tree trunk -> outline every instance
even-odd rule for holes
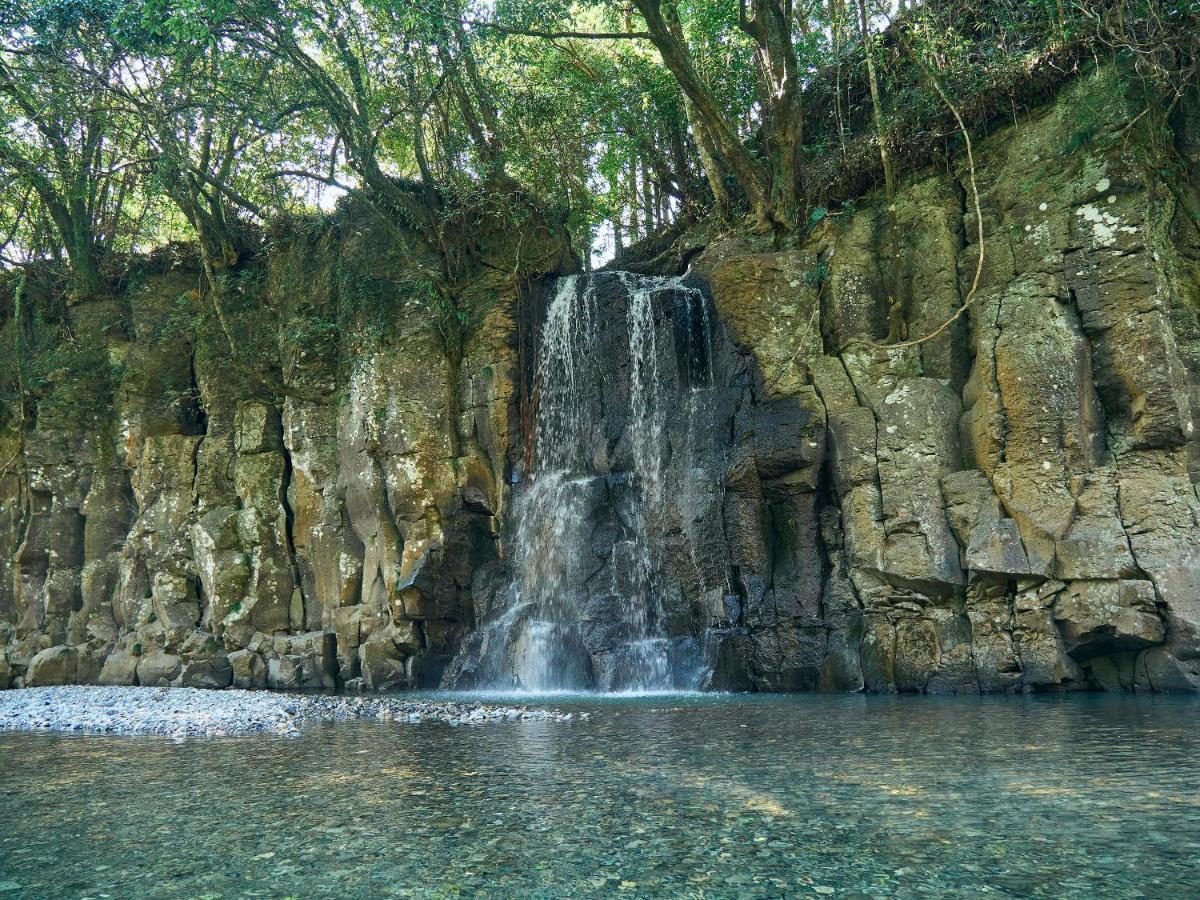
[[[105,281],[90,232],[85,228],[79,228],[72,236],[68,244],[67,249],[71,269],[73,289],[77,300],[93,297],[103,292]]]
[[[651,40],[689,102],[688,111],[699,145],[707,142],[709,146],[701,149],[702,158],[711,184],[720,203],[720,192],[727,195],[724,185],[727,178],[732,176],[744,192],[756,219],[762,224],[770,221],[766,173],[744,146],[697,72],[683,38],[677,11],[669,0],[645,0],[634,0],[634,4],[646,21]]]
[[[685,97],[685,106],[695,139],[702,166],[719,215],[726,220],[732,217],[732,202],[729,191],[729,183],[734,177],[716,147],[706,127],[695,110],[694,104]]]
[[[760,103],[763,113],[763,136],[769,162],[768,181],[769,198],[768,203],[769,223],[776,231],[791,232],[797,227],[799,199],[798,186],[800,151],[802,144],[802,104],[798,66],[793,46],[791,4],[781,4],[780,0],[751,0],[749,15],[746,9],[746,0],[742,0],[739,9],[739,27],[755,41]]]
[[[42,201],[59,236],[62,246],[66,251],[70,272],[71,288],[75,301],[89,298],[103,292],[105,283],[92,230],[82,216],[80,203],[66,203],[48,184],[40,184],[35,180],[35,189]]]
[[[639,185],[636,158],[632,158],[629,162],[626,173],[627,185],[629,191],[628,202],[631,243],[636,242],[643,234],[640,228],[639,203]]]

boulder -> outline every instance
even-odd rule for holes
[[[214,653],[210,656],[188,659],[182,662],[179,682],[182,687],[208,688],[228,688],[233,680],[233,670],[228,658],[224,653]]]
[[[304,686],[303,673],[303,661],[301,657],[293,655],[286,655],[281,657],[274,657],[267,660],[267,686],[274,690],[298,690]]]
[[[1153,584],[1142,580],[1073,581],[1057,598],[1054,607],[1054,618],[1061,631],[1068,651],[1075,660],[1083,661],[1095,657],[1143,649],[1163,643],[1165,635],[1164,623],[1157,612]]]
[[[181,657],[160,650],[152,652],[139,658],[136,669],[138,685],[147,686],[169,686],[174,684],[180,673],[181,667]]]
[[[406,657],[391,639],[385,636],[371,639],[359,647],[359,658],[364,686],[371,690],[386,690],[405,686],[407,679],[405,661]]]
[[[136,684],[136,672],[139,658],[123,649],[118,649],[111,652],[105,660],[99,675],[99,683],[104,685],[127,686]]]
[[[74,684],[77,680],[79,655],[77,650],[71,647],[59,645],[41,651],[31,659],[25,678],[26,687]]]
[[[261,655],[246,649],[241,649],[228,654],[228,661],[232,671],[233,685],[238,688],[247,689],[261,689],[267,687],[267,667],[266,663]]]

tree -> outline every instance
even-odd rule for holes
[[[456,209],[486,206],[495,213],[515,197],[534,198],[570,226],[585,257],[603,226],[629,242],[644,239],[683,217],[700,217],[712,205],[727,220],[784,238],[803,229],[808,205],[822,208],[879,171],[889,207],[894,199],[909,124],[959,108],[970,119],[969,98],[1025,78],[1031,54],[1081,48],[1107,53],[1140,83],[1146,109],[1138,119],[1172,175],[1168,185],[1189,217],[1200,218],[1170,131],[1183,96],[1196,85],[1196,0],[1078,4],[950,1],[901,5],[891,22],[883,6],[864,0],[346,0],[9,0],[0,10],[0,266],[47,256],[67,262],[75,296],[103,293],[123,253],[165,241],[185,223],[197,239],[211,283],[240,265],[257,226],[354,187],[394,227],[410,229],[448,257],[446,230]],[[939,35],[933,58],[945,99],[902,48],[904,28],[918,25]],[[877,164],[853,150],[874,138]],[[918,139],[935,143],[945,130],[916,128]],[[899,242],[889,209],[891,244]]]
[[[713,196],[723,211],[732,212],[733,191],[740,191],[758,228],[782,233],[796,230],[799,216],[799,177],[802,141],[802,65],[796,47],[809,52],[817,43],[811,21],[817,8],[795,6],[793,0],[739,0],[736,17],[730,22],[725,3],[692,3],[686,19],[677,0],[632,0],[645,25],[644,31],[628,26],[625,32],[605,31],[582,34],[559,30],[551,26],[504,26],[506,31],[536,35],[561,35],[612,40],[649,40],[681,92],[690,129]],[[716,87],[718,80],[734,85],[737,93],[742,74],[753,77],[752,102],[733,102]],[[701,57],[716,46],[721,79],[705,77]],[[750,105],[761,113],[757,128],[744,128]],[[747,40],[738,46],[728,39],[727,28],[736,27]]]
[[[726,182],[733,178],[742,190],[759,227],[785,232],[795,230],[798,216],[798,168],[802,137],[800,65],[796,56],[793,34],[797,19],[792,0],[739,0],[737,26],[753,41],[759,104],[762,112],[761,147],[765,160],[754,155],[695,67],[675,0],[633,0],[645,21],[651,39],[688,100],[688,111],[713,192],[722,203],[727,202]]]
[[[137,122],[114,114],[107,104],[108,88],[120,79],[126,53],[104,38],[104,4],[39,4],[28,2],[10,5],[0,22],[0,112],[6,125],[0,135],[0,168],[32,190],[55,229],[69,260],[73,293],[81,299],[105,290],[104,264],[126,227],[127,202],[135,187],[137,159],[144,148],[144,128]]]

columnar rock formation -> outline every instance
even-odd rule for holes
[[[1200,506],[1194,485],[1200,459],[1192,410],[1200,367],[1200,238],[1175,199],[1196,186],[1164,183],[1107,97],[1116,89],[1105,73],[1079,77],[1049,106],[976,142],[985,238],[983,279],[968,313],[928,344],[886,350],[887,334],[928,335],[965,301],[978,253],[969,178],[961,157],[907,179],[896,205],[903,233],[897,303],[884,212],[873,198],[827,216],[796,249],[770,250],[745,239],[688,234],[678,254],[708,301],[712,389],[701,408],[673,410],[666,425],[660,572],[667,634],[704,652],[712,687],[770,690],[975,691],[1078,688],[1200,690]],[[477,235],[482,260],[449,308],[432,287],[441,265],[418,243],[349,208],[334,225],[279,236],[213,316],[196,296],[197,270],[172,248],[146,262],[118,296],[65,309],[74,340],[42,352],[46,385],[32,387],[23,422],[9,421],[0,454],[0,685],[81,682],[381,689],[437,685],[462,647],[449,677],[460,680],[511,573],[512,496],[524,476],[533,396],[532,331],[550,279],[575,267],[558,237],[548,232]],[[690,378],[675,299],[665,291],[654,299],[666,391]],[[597,513],[600,567],[620,564],[620,478]],[[621,608],[598,594],[589,610],[593,658],[601,660]],[[600,413],[612,454],[597,469],[619,476],[629,452],[628,420]],[[1181,121],[1181,150],[1200,165],[1200,121],[1194,108]],[[53,312],[56,296],[31,282],[23,301]],[[1075,142],[1080,109],[1090,110],[1091,143]],[[620,395],[625,354],[603,390]],[[611,273],[608,315],[625,302]]]
[[[719,314],[738,343],[751,348],[773,396],[793,396],[813,411],[807,440],[820,450],[812,465],[827,466],[829,509],[797,515],[802,534],[819,531],[826,562],[822,589],[794,592],[796,578],[779,579],[763,543],[736,564],[775,586],[749,614],[753,670],[769,686],[935,691],[1039,689],[1063,686],[1176,690],[1200,688],[1200,506],[1195,493],[1198,275],[1197,232],[1134,144],[1122,138],[1125,119],[1109,118],[1089,152],[1069,152],[1081,110],[1099,111],[1115,88],[1103,73],[1078,80],[1048,110],[989,136],[977,154],[986,250],[982,282],[969,314],[932,342],[888,351],[875,344],[888,330],[886,224],[877,207],[825,225],[801,252],[751,256],[734,242],[710,246],[697,264],[710,277]],[[928,335],[964,302],[978,256],[968,174],[960,158],[952,171],[912,179],[898,202],[907,335]],[[778,513],[779,506],[750,488],[746,502]]]

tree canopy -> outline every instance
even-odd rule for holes
[[[436,230],[440,215],[466,198],[521,191],[569,227],[582,257],[644,238],[678,221],[711,214],[784,241],[876,179],[894,191],[894,168],[922,146],[954,141],[956,119],[979,124],[1017,98],[1023,80],[1048,60],[1066,71],[1079,59],[1102,53],[1117,59],[1138,80],[1150,117],[1164,126],[1194,77],[1200,21],[1198,0],[1113,0],[1099,4],[1059,0],[524,0],[3,0],[0,23],[0,265],[12,267],[47,258],[60,261],[79,295],[104,291],[130,255],[176,238],[195,239],[210,279],[240,265],[270,219],[326,209],[345,191],[357,187],[381,216],[400,225]]]

